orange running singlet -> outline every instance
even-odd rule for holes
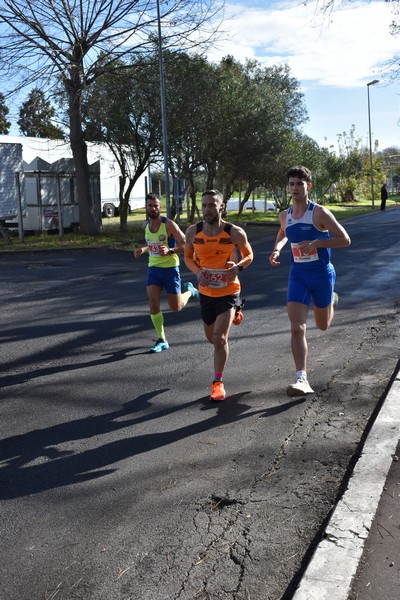
[[[209,286],[205,286],[199,285],[199,292],[207,296],[218,297],[236,294],[240,293],[240,283],[237,276],[233,282],[229,282],[226,277],[227,262],[232,260],[236,247],[231,240],[230,233],[232,226],[230,223],[226,223],[224,228],[217,236],[209,236],[203,232],[203,222],[199,222],[196,227],[196,232],[193,244],[195,255],[195,259],[200,268],[204,270],[209,280]]]

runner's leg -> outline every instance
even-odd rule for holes
[[[214,401],[220,401],[226,399],[226,393],[223,382],[224,369],[229,355],[229,349],[228,338],[234,315],[234,307],[217,316],[216,320],[212,325],[207,325],[203,322],[205,332],[208,341],[214,345],[214,375],[211,390],[210,400]]]
[[[296,369],[296,371],[307,371],[307,363],[308,347],[306,337],[306,323],[309,309],[308,305],[296,302],[288,302],[287,306],[287,310],[291,326],[291,347]]]
[[[150,314],[151,319],[154,327],[157,333],[159,339],[165,340],[164,321],[163,315],[160,309],[160,304],[162,288],[156,285],[148,285],[147,288],[147,294],[149,302]]]
[[[184,291],[186,292],[175,294],[167,294],[167,297],[170,310],[174,312],[179,312],[185,307],[192,295],[191,291]]]
[[[338,296],[334,292],[334,287],[336,278],[336,274],[333,265],[330,265],[326,273],[323,273],[319,279],[317,286],[313,289],[314,309],[314,317],[317,328],[323,331],[327,330],[331,324],[334,314],[334,302],[337,302]]]
[[[164,270],[163,277],[163,281],[165,289],[167,293],[167,297],[170,310],[174,312],[179,312],[185,307],[189,300],[194,295],[198,295],[198,290],[191,284],[186,284],[187,291],[181,292],[181,280],[179,267]]]
[[[333,304],[331,304],[325,308],[321,308],[314,306],[314,313],[315,323],[318,329],[322,331],[326,331],[330,326],[334,316],[334,308]]]
[[[228,338],[234,315],[234,307],[217,316],[216,320],[212,327],[213,327],[212,332],[210,330],[207,336],[206,325],[205,328],[207,339],[214,345],[214,371],[217,373],[223,373],[227,361],[229,356],[229,345]]]

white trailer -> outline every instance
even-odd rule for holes
[[[17,218],[19,207],[19,201],[24,199],[24,175],[22,153],[22,145],[17,143],[0,143],[0,221]]]
[[[109,217],[118,213],[119,205],[119,185],[120,171],[119,166],[113,155],[105,144],[87,143],[89,164],[100,163],[100,199],[102,216]],[[23,161],[29,165],[38,158],[50,165],[62,159],[72,159],[72,154],[69,143],[65,141],[19,136],[12,136],[0,135],[0,143],[12,143],[22,145]],[[138,180],[131,193],[130,204],[130,209],[145,207],[145,198],[147,186],[147,178],[144,173]]]
[[[24,239],[22,216],[25,195],[24,194],[24,176],[22,154],[22,145],[17,143],[0,143],[0,233],[7,242],[11,241],[5,226],[7,220],[12,219],[16,220],[16,225],[18,225],[20,240]]]
[[[77,230],[79,226],[79,208],[76,189],[76,181],[73,163],[72,159],[62,159],[50,164],[39,158],[37,158],[29,164],[24,163],[26,206],[23,221],[25,231],[42,231],[70,229]],[[100,213],[100,164],[97,162],[89,166],[90,174],[91,194],[95,205]]]
[[[110,218],[119,215],[120,204],[119,195],[119,183],[121,174],[119,166],[113,154],[106,145],[97,143],[88,143],[88,157],[92,160],[96,160],[100,161],[101,167],[101,208],[103,217]],[[146,175],[142,173],[131,192],[129,200],[129,206],[131,210],[139,208],[145,207],[145,197],[147,192],[148,180]]]

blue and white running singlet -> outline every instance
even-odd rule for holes
[[[309,305],[312,297],[315,306],[323,308],[331,304],[333,291],[336,277],[335,270],[330,260],[331,252],[330,248],[316,248],[309,254],[302,253],[298,247],[299,243],[306,240],[327,239],[331,237],[329,232],[322,230],[315,226],[313,222],[314,202],[310,202],[306,211],[300,219],[293,219],[291,206],[287,213],[285,233],[291,246],[291,266],[289,274],[287,298],[288,302],[296,302]]]
[[[306,211],[300,219],[295,219],[292,215],[292,207],[289,207],[286,217],[286,221],[285,234],[291,246],[291,261],[294,266],[309,268],[322,268],[330,263],[331,252],[330,248],[316,248],[309,254],[301,253],[298,247],[299,243],[306,240],[316,240],[328,239],[331,237],[328,231],[322,230],[315,226],[313,222],[313,215],[315,206],[315,202],[310,202]]]

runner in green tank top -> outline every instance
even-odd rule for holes
[[[157,353],[169,348],[164,329],[164,318],[161,308],[161,292],[165,288],[167,295],[170,310],[175,312],[182,310],[192,296],[198,298],[199,294],[196,288],[189,282],[185,284],[185,291],[181,294],[181,281],[179,265],[179,253],[183,252],[185,241],[185,235],[173,220],[161,216],[161,202],[156,194],[150,193],[146,196],[146,211],[148,219],[145,231],[146,246],[137,248],[134,253],[135,259],[147,252],[149,256],[146,284],[150,310],[150,316],[158,337],[150,352]]]

